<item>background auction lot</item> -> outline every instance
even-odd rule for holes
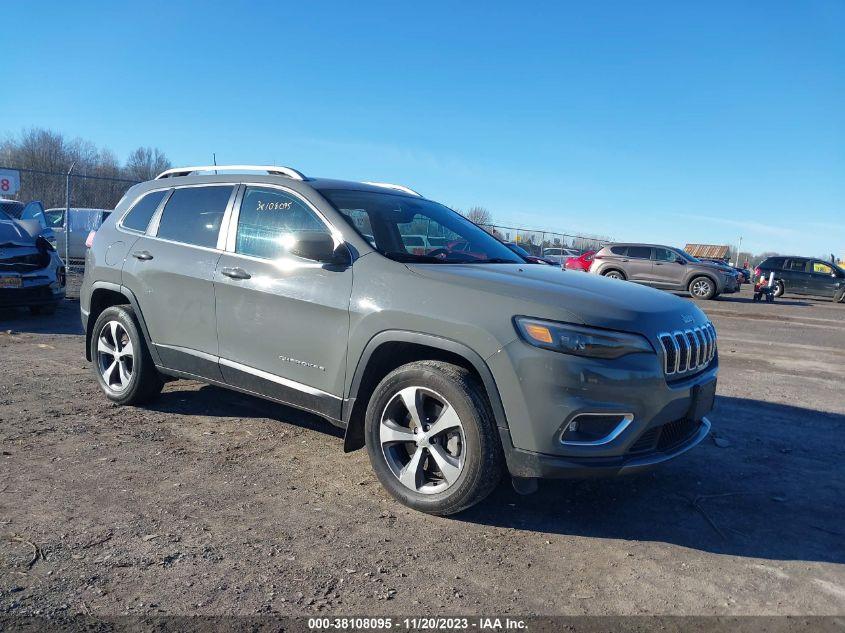
[[[77,301],[67,301],[55,316],[33,318],[23,311],[0,312],[0,613],[16,614],[304,614],[845,614],[844,428],[845,309],[829,302],[785,299],[773,305],[752,304],[747,292],[701,304],[719,330],[721,369],[713,435],[693,451],[650,474],[617,480],[541,482],[539,493],[521,498],[505,483],[486,501],[455,518],[435,518],[406,509],[388,497],[374,478],[364,450],[344,457],[340,433],[317,417],[245,396],[183,380],[168,384],[161,398],[148,409],[114,407],[101,394],[84,359]]]

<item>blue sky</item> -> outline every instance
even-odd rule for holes
[[[485,206],[499,223],[682,245],[688,241],[735,244],[742,235],[744,248],[845,256],[845,1],[496,3],[138,2],[16,2],[4,7],[0,51],[5,85],[0,94],[0,134],[14,134],[31,125],[47,127],[112,148],[121,158],[138,145],[160,146],[175,164],[207,163],[215,151],[219,162],[273,163],[294,166],[310,175],[401,182],[453,207]]]

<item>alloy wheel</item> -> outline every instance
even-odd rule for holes
[[[444,491],[455,483],[463,470],[467,450],[463,426],[457,413],[444,397],[426,388],[413,386],[402,389],[393,396],[384,409],[380,421],[379,435],[382,451],[388,466],[393,474],[406,488],[422,494],[434,494]]]
[[[622,279],[622,278],[621,274],[615,271],[611,271],[605,275],[607,278],[614,279]]]
[[[703,280],[697,280],[692,287],[692,292],[695,296],[700,297],[704,297],[708,296],[711,291],[711,286],[710,282]]]
[[[134,348],[130,337],[125,327],[117,319],[105,323],[98,334],[97,343],[97,356],[98,368],[103,381],[109,389],[119,392],[127,388],[131,381],[134,368]]]

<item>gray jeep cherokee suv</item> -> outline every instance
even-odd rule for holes
[[[403,186],[309,178],[290,168],[245,166],[177,168],[132,188],[99,230],[87,257],[81,304],[89,358],[102,391],[115,403],[138,404],[155,397],[168,377],[196,379],[312,411],[345,429],[345,451],[366,447],[379,480],[399,501],[425,512],[448,515],[478,502],[495,487],[506,465],[518,490],[531,490],[542,477],[582,477],[637,472],[674,457],[698,444],[708,433],[718,365],[715,328],[697,307],[667,293],[588,275],[563,275],[553,267],[533,266],[465,218]],[[405,236],[429,236],[426,249]]]
[[[687,291],[695,299],[713,299],[723,293],[733,293],[739,290],[738,274],[728,266],[700,260],[682,250],[667,246],[646,244],[617,244],[608,244],[595,254],[589,272],[610,278],[622,279],[666,290],[679,291]]]

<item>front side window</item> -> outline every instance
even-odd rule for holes
[[[211,248],[216,246],[219,232],[227,204],[233,190],[233,186],[202,186],[200,187],[187,187],[175,190],[164,207],[158,229],[157,237],[193,245]]]
[[[152,217],[168,190],[162,190],[149,193],[140,199],[123,219],[122,226],[129,229],[145,233]]]
[[[56,208],[54,209],[49,209],[45,211],[45,215],[50,228],[64,228],[64,221],[65,209]]]
[[[656,261],[667,262],[673,262],[679,257],[675,252],[668,249],[662,248],[654,248],[654,258]]]
[[[371,242],[380,253],[397,261],[421,263],[466,263],[471,264],[524,263],[524,260],[488,233],[462,216],[444,206],[429,200],[378,192],[350,190],[321,190],[321,194],[339,211],[353,228]]]
[[[235,249],[236,253],[262,258],[275,259],[283,256],[294,243],[305,233],[319,233],[330,234],[328,228],[305,203],[293,195],[275,188],[247,187],[240,208]]]
[[[833,274],[834,268],[830,265],[826,263],[819,261],[815,261],[813,264],[813,273],[829,276]]]
[[[628,249],[628,255],[630,258],[641,259],[650,259],[652,250],[650,247],[634,246],[630,246]]]

